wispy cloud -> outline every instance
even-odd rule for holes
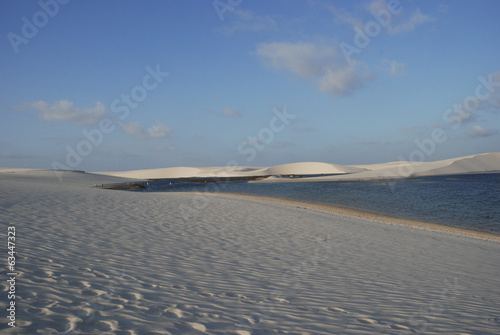
[[[146,129],[138,123],[140,122],[119,123],[122,129],[128,134],[135,137],[139,138],[148,139],[157,138],[172,137],[176,137],[176,136],[170,126],[160,121],[156,121],[152,127]]]
[[[29,109],[35,110],[40,118],[46,121],[66,121],[82,125],[89,125],[97,123],[103,118],[106,113],[106,108],[101,102],[96,102],[95,107],[85,108],[78,108],[71,102],[67,100],[61,100],[54,102],[51,106],[48,102],[40,101],[22,103],[21,108],[22,110]]]
[[[370,2],[365,6],[365,7],[367,11],[378,13],[382,10],[387,10],[387,2],[384,0],[375,0]]]
[[[449,10],[449,6],[445,4],[440,4],[439,7],[438,12],[441,13],[447,13]]]
[[[434,18],[421,12],[418,8],[411,16],[411,17],[396,25],[392,25],[392,24],[387,27],[388,32],[393,35],[411,32],[421,25],[427,22],[431,22],[436,20]]]
[[[401,143],[401,142],[382,141],[368,140],[359,140],[354,143],[357,145],[366,147],[375,146],[387,146],[392,144]]]
[[[403,126],[398,128],[399,131],[403,133],[413,133],[420,134],[420,135],[426,132],[428,128],[427,126],[422,125],[419,125],[415,126]]]
[[[360,19],[356,17],[351,13],[342,8],[340,8],[328,3],[324,3],[323,6],[325,7],[334,14],[335,20],[339,23],[345,23],[354,27],[360,28],[360,30],[363,26],[363,21]]]
[[[386,59],[382,62],[386,65],[386,68],[388,72],[391,76],[404,76],[406,72],[406,64],[401,63],[397,63],[397,62],[393,60],[391,61]]]
[[[460,109],[460,110],[449,114],[448,117],[450,121],[454,124],[459,125],[466,123],[470,123],[476,120],[477,119],[477,115],[476,114],[471,112],[464,109]]]
[[[474,125],[471,130],[466,133],[469,136],[474,138],[483,137],[488,137],[493,136],[498,134],[500,132],[496,129],[486,128],[479,125]]]
[[[368,3],[364,6],[364,11],[360,12],[352,13],[340,8],[334,6],[330,4],[322,5],[333,13],[336,21],[340,23],[345,23],[355,28],[363,30],[364,27],[368,20],[373,20],[372,16],[364,21],[359,17],[368,15],[368,13],[379,13],[383,10],[387,12],[389,7],[386,0],[375,0]],[[390,23],[387,27],[388,32],[393,35],[401,34],[410,32],[414,30],[419,26],[425,23],[435,21],[435,18],[422,13],[418,8],[410,15],[405,15],[406,11],[403,5],[403,10],[401,14],[392,15]],[[397,24],[393,23],[397,20]]]
[[[240,117],[242,116],[240,112],[234,109],[232,109],[228,107],[224,107],[221,111],[215,111],[211,109],[206,109],[207,112],[213,115],[216,115],[226,117]]]
[[[500,90],[496,89],[489,93],[491,93],[488,99],[482,100],[480,102],[478,109],[480,109],[488,111],[492,111],[496,112],[500,111]],[[495,71],[492,75],[493,82],[500,83],[500,71]],[[487,76],[483,79],[488,80]],[[498,84],[494,84],[492,85],[496,85]]]
[[[232,15],[233,19],[229,24],[218,29],[218,31],[224,34],[232,34],[238,31],[263,31],[277,28],[277,24],[275,20],[269,16],[260,16],[249,10],[236,9]]]
[[[296,143],[291,141],[275,141],[277,142],[273,143],[273,147],[276,149],[283,149],[290,148],[296,146]]]
[[[364,68],[364,63],[354,61],[347,65],[336,47],[303,42],[292,43],[286,42],[274,42],[272,43],[262,43],[257,46],[256,54],[265,65],[275,70],[286,71],[315,84],[320,92],[326,92],[335,97],[350,95],[360,88],[366,83],[374,79],[374,75]]]
[[[4,153],[0,153],[0,159],[27,159],[40,158],[40,156],[32,155],[21,154],[15,153],[17,154]]]

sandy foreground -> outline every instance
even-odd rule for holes
[[[2,263],[5,270],[7,262],[7,230],[10,225],[16,227],[16,328],[8,326],[7,314],[9,283],[3,270],[0,333],[11,334],[366,334],[498,334],[500,328],[500,243],[476,237],[457,235],[453,229],[443,232],[389,222],[351,213],[328,213],[297,202],[279,202],[238,197],[181,193],[147,193],[103,190],[92,185],[124,181],[115,177],[64,171],[61,183],[52,171],[7,170],[0,173],[0,221],[4,236]]]

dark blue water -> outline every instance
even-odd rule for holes
[[[189,183],[175,184],[176,180],[157,182],[152,182],[146,191],[165,191],[228,192],[268,196],[348,207],[398,217],[430,222],[442,223],[448,225],[486,231],[500,234],[500,173],[476,174],[422,177],[392,180],[358,181],[308,182],[257,183],[239,181],[199,184],[201,183]]]

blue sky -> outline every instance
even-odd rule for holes
[[[201,1],[4,1],[0,2],[0,91],[2,95],[0,102],[0,167],[69,168],[88,171],[125,170],[179,166],[223,166],[227,164],[266,166],[303,161],[317,161],[342,164],[363,164],[402,160],[435,160],[500,150],[500,47],[498,43],[500,1],[408,1],[285,1],[213,0]]]

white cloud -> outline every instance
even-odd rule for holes
[[[166,124],[160,121],[156,121],[152,127],[146,129],[139,124],[139,122],[119,123],[123,130],[128,134],[135,137],[147,139],[153,138],[176,137],[172,129]]]
[[[120,122],[119,124],[126,133],[130,135],[137,136],[142,136],[147,133],[146,132],[144,128],[138,123],[140,122],[130,122],[125,124]]]
[[[383,63],[388,65],[387,71],[388,69],[388,73],[392,76],[404,76],[406,72],[406,64],[400,63],[395,62],[397,61],[390,61],[386,59]]]
[[[481,126],[477,125],[474,125],[470,131],[466,133],[468,135],[475,138],[480,137],[488,137],[493,136],[498,134],[498,130],[496,129],[485,128]]]
[[[335,97],[349,95],[374,78],[374,75],[367,71],[362,71],[363,63],[355,61],[347,64],[335,47],[302,42],[295,43],[281,42],[275,42],[273,43],[262,43],[257,46],[256,53],[264,64],[273,69],[286,71],[309,81],[315,84],[319,91],[328,93]]]
[[[306,43],[300,42],[295,44],[283,42],[276,42],[274,43],[262,43],[257,46],[257,55],[269,66],[278,70],[285,69],[293,73],[302,77],[313,77],[321,75],[322,69],[330,63],[336,54],[332,47],[318,47],[311,43]]]
[[[154,125],[151,128],[147,129],[147,132],[150,138],[160,138],[169,136],[173,136],[173,132],[171,128],[167,125],[160,121],[156,121]]]
[[[67,121],[82,125],[90,125],[99,122],[104,116],[106,112],[106,108],[102,103],[96,102],[96,107],[86,108],[76,108],[73,103],[67,100],[59,100],[50,105],[44,101],[37,101],[22,104],[25,107],[31,108],[37,111],[40,118],[47,121]]]
[[[414,30],[418,26],[427,22],[431,22],[435,20],[435,19],[428,15],[423,14],[418,8],[410,18],[394,26],[392,24],[387,27],[388,32],[393,35],[410,32]]]

